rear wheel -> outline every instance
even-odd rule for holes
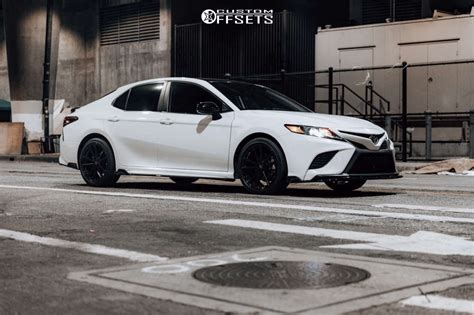
[[[171,177],[169,178],[177,184],[181,186],[188,186],[192,184],[193,183],[198,180],[198,178],[192,177]]]
[[[325,184],[332,189],[336,191],[347,192],[353,191],[357,189],[362,187],[366,182],[366,180],[351,179],[347,180],[339,180],[335,179],[333,180],[329,180],[325,181]]]
[[[82,148],[79,155],[79,167],[82,176],[86,183],[91,186],[99,187],[112,186],[117,182],[120,176],[116,174],[115,165],[115,161],[112,149],[110,147],[104,139],[94,138],[87,141]]]
[[[272,141],[266,138],[256,138],[245,144],[240,153],[238,158],[237,169],[240,179],[244,187],[248,192],[256,194],[274,194],[280,192],[288,185],[287,174],[287,166],[285,157],[279,146]]]

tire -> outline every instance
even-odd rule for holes
[[[96,187],[102,187],[113,186],[121,176],[116,174],[114,154],[107,142],[99,138],[94,138],[89,140],[83,145],[79,154],[78,165],[79,163],[79,169],[84,180],[88,185]]]
[[[282,151],[278,145],[272,141],[266,138],[255,138],[244,145],[241,150],[238,157],[236,171],[246,191],[253,194],[276,194],[284,190],[288,186],[287,171],[287,165],[285,157]]]
[[[361,180],[354,179],[350,180],[329,180],[325,181],[325,184],[329,187],[335,191],[344,192],[350,192],[360,188],[366,183],[366,180]]]
[[[177,185],[182,186],[188,186],[197,181],[198,179],[199,178],[189,177],[171,177],[169,178],[177,184]]]

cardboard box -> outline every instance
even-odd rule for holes
[[[41,154],[42,152],[42,145],[41,141],[31,141],[27,143],[28,154]]]
[[[0,123],[0,155],[17,155],[21,154],[23,140],[24,138],[24,123],[15,122],[17,123]]]

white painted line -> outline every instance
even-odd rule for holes
[[[456,312],[474,314],[474,301],[457,299],[453,298],[445,297],[437,295],[422,295],[411,297],[400,302],[404,305],[416,306],[418,307]]]
[[[135,210],[133,209],[109,209],[111,210],[107,210],[102,213],[108,214],[113,213],[126,213],[135,212]]]
[[[163,261],[169,258],[159,256],[132,251],[107,247],[101,245],[70,241],[46,237],[37,236],[32,234],[10,230],[0,229],[0,237],[31,243],[35,243],[43,245],[64,248],[77,250],[89,253],[118,257],[140,262]]]
[[[474,242],[458,237],[437,233],[424,231],[420,231],[408,236],[391,235],[372,233],[329,229],[272,223],[259,221],[232,219],[227,220],[221,220],[207,221],[204,223],[216,224],[239,227],[261,230],[307,235],[311,236],[350,240],[369,243],[325,246],[321,246],[328,248],[362,249],[413,252],[443,255],[451,255],[474,256]]]
[[[321,212],[336,213],[352,215],[400,219],[439,222],[474,223],[474,219],[470,218],[438,216],[392,212],[372,211],[350,209],[332,208],[285,204],[257,202],[231,200],[189,197],[165,195],[141,194],[102,191],[80,190],[56,188],[44,187],[5,185],[0,185],[0,188],[31,190],[41,190],[74,193],[93,195],[113,196],[120,197],[138,198],[195,202],[243,206],[286,209]]]
[[[463,213],[474,214],[474,209],[472,208],[465,208],[445,207],[433,206],[417,205],[395,204],[379,204],[375,205],[371,205],[374,207],[379,208],[393,208],[397,209],[420,210],[431,211],[446,212]]]

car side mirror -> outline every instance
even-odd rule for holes
[[[221,109],[216,103],[212,102],[201,102],[197,104],[196,111],[198,114],[205,115],[212,115],[212,119],[215,120],[222,118],[221,114],[220,116]]]

